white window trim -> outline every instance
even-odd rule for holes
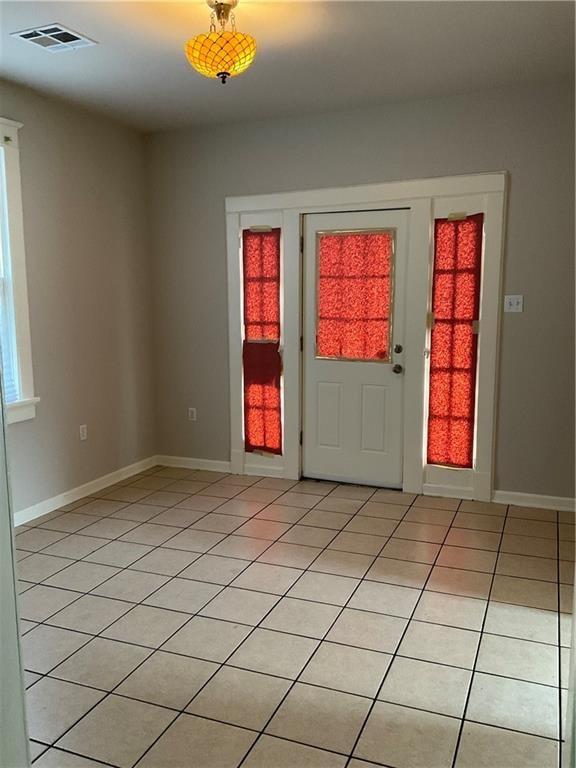
[[[500,309],[507,172],[497,172],[367,185],[363,186],[226,198],[227,226],[231,431],[231,464],[233,472],[295,478],[300,477],[301,371],[300,345],[301,327],[301,276],[300,231],[301,215],[308,213],[379,209],[401,207],[410,209],[410,239],[408,259],[408,286],[406,315],[404,452],[403,491],[490,501],[493,493]],[[432,234],[434,217],[444,215],[446,209],[448,213],[456,211],[483,212],[485,238],[481,298],[481,325],[477,398],[476,466],[471,470],[456,470],[426,465],[424,448],[427,413],[426,371],[427,313],[430,294],[430,265],[433,252]],[[245,453],[242,432],[241,307],[240,232],[243,227],[259,225],[282,226],[281,321],[283,325],[283,384],[284,456],[271,457]]]
[[[33,419],[36,414],[36,405],[39,401],[34,391],[28,297],[25,253],[19,146],[19,130],[23,125],[15,121],[0,117],[0,141],[3,148],[5,161],[8,231],[12,277],[17,356],[20,388],[20,400],[6,405],[6,419],[8,424]]]

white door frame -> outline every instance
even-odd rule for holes
[[[299,478],[301,465],[301,352],[302,284],[301,223],[303,214],[328,212],[403,208],[410,210],[407,276],[405,354],[404,478],[402,487],[407,491],[488,500],[492,498],[496,408],[496,393],[507,172],[493,173],[366,185],[353,187],[226,198],[227,236],[231,433],[231,468],[233,472],[291,478]],[[424,432],[427,419],[427,320],[430,301],[434,219],[454,213],[484,213],[484,242],[482,265],[477,395],[476,402],[477,423],[474,469],[452,469],[426,465]],[[283,388],[283,457],[244,452],[243,436],[242,307],[241,230],[255,226],[281,227],[281,345],[284,363]]]
[[[16,766],[26,768],[30,765],[29,745],[26,716],[22,654],[20,646],[18,612],[16,560],[15,556],[13,512],[8,477],[5,430],[5,412],[3,406],[3,397],[0,391],[0,603],[2,614],[0,622],[0,735],[0,766]]]

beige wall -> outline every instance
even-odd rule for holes
[[[24,219],[35,391],[41,399],[35,420],[11,425],[7,430],[14,506],[17,510],[51,497],[155,453],[154,386],[151,351],[151,285],[146,230],[144,145],[140,135],[109,121],[5,82],[0,84],[0,114],[25,124],[20,133]],[[79,441],[79,424],[88,424],[88,441]]]
[[[230,196],[468,173],[509,170],[511,178],[504,291],[525,295],[525,313],[504,315],[499,385],[496,478],[497,489],[564,496],[574,496],[574,432],[573,117],[572,84],[506,91],[389,105],[373,109],[156,134],[148,138],[155,294],[158,453],[214,459],[229,459],[229,430],[224,197]],[[186,407],[198,408],[198,422],[186,422]]]
[[[571,86],[471,95],[316,116],[263,121],[142,137],[124,127],[11,84],[0,84],[0,114],[25,123],[21,133],[24,210],[35,385],[41,399],[35,420],[9,426],[8,435],[15,509],[26,507],[156,453],[212,459],[229,459],[228,357],[224,197],[229,196],[506,169],[512,173],[504,290],[525,295],[525,313],[504,316],[499,387],[496,488],[573,497],[574,368],[573,317],[573,119]],[[77,427],[87,422],[90,439],[81,444]],[[198,422],[186,421],[187,406],[198,408]]]

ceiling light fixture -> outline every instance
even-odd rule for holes
[[[198,72],[205,76],[213,79],[219,78],[224,84],[229,77],[233,77],[247,70],[254,60],[256,53],[256,42],[250,35],[236,31],[234,14],[230,12],[238,5],[238,0],[206,0],[208,6],[212,9],[210,31],[206,34],[200,34],[187,41],[185,48],[186,55],[189,62]],[[226,23],[230,21],[231,30],[226,30]],[[220,28],[217,32],[217,22]]]

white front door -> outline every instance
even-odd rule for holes
[[[398,488],[402,486],[404,314],[408,226],[408,210],[307,214],[304,219],[303,420],[303,445],[302,468],[304,476]]]

